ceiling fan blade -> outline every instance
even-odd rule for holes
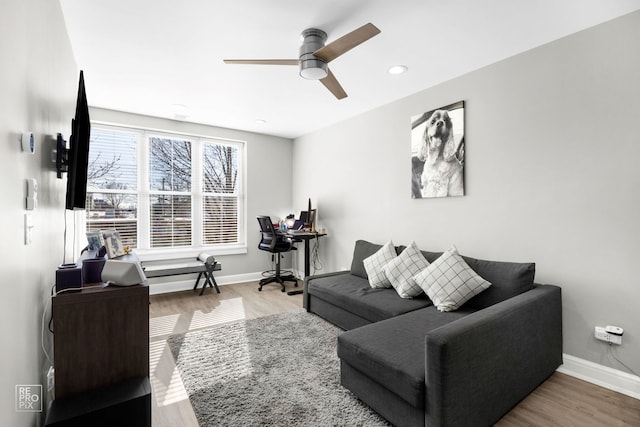
[[[348,96],[338,81],[330,70],[328,70],[328,76],[320,80],[320,82],[339,100],[345,98]]]
[[[260,60],[232,60],[226,59],[222,61],[226,64],[241,64],[264,65],[299,65],[299,59],[282,59]]]
[[[327,62],[331,61],[362,43],[368,40],[381,32],[376,26],[371,23],[368,23],[321,48],[314,52],[315,56]]]

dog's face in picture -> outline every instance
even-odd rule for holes
[[[438,151],[439,154],[442,153],[444,146],[453,136],[453,132],[452,123],[448,113],[446,110],[436,110],[429,119],[426,127],[424,137],[430,152],[434,151]]]

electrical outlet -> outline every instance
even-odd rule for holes
[[[620,345],[622,344],[622,336],[615,335],[610,333],[606,331],[604,327],[596,326],[595,328],[594,337],[599,340],[607,342],[611,344],[615,344]]]

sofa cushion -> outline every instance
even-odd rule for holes
[[[471,268],[483,278],[493,284],[490,288],[469,300],[464,306],[480,309],[485,308],[518,295],[532,289],[534,285],[535,271],[535,263],[519,263],[482,260],[463,256],[463,258]]]
[[[413,241],[406,249],[384,267],[384,272],[400,297],[405,298],[413,298],[423,293],[422,288],[414,281],[413,276],[427,267],[429,263],[421,253]]]
[[[415,407],[424,408],[425,398],[425,336],[430,331],[472,313],[475,309],[463,309],[453,312],[439,312],[432,306],[393,318],[357,328],[338,335],[338,355],[342,360],[382,385]]]
[[[397,257],[396,251],[391,240],[389,241],[376,252],[362,261],[367,274],[370,286],[373,288],[391,288],[391,283],[383,271],[384,266]]]
[[[350,312],[371,322],[375,322],[429,306],[431,302],[424,296],[410,300],[401,299],[393,289],[374,289],[369,286],[368,280],[346,272],[341,274],[333,275],[329,277],[310,278],[307,283],[307,292],[313,296]]]
[[[485,280],[471,269],[459,254],[456,247],[454,245],[426,268],[414,276],[414,280],[425,292],[439,311],[454,311],[471,298],[490,287],[491,283]]]
[[[350,270],[351,274],[368,280],[368,276],[363,264],[363,260],[377,252],[383,245],[373,243],[363,240],[357,240],[355,244],[351,267]],[[402,246],[396,246],[396,253],[399,254],[405,248]]]
[[[483,260],[461,255],[465,262],[478,274],[486,280],[493,284],[490,288],[469,300],[465,305],[473,308],[482,309],[520,294],[533,288],[535,273],[535,263],[520,263]],[[431,252],[422,250],[422,253],[430,263],[434,262],[438,257],[442,255],[442,252]]]

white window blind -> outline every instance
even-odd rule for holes
[[[137,247],[138,243],[137,230],[138,217],[137,212],[137,150],[139,134],[132,132],[125,132],[96,128],[91,131],[88,176],[86,212],[86,223],[87,231],[94,231],[110,229],[115,229],[119,231],[123,244],[132,247]]]
[[[151,248],[168,247],[191,246],[192,242],[191,195],[167,195],[154,195],[150,196],[151,216]]]
[[[237,146],[227,145],[211,142],[205,142],[203,148],[203,244],[222,244],[237,243],[239,238],[239,219],[238,186],[239,170],[238,165],[239,151]]]
[[[192,145],[190,140],[153,136],[149,138],[150,211],[151,223],[151,248],[165,247],[192,246],[192,221],[191,208],[192,198],[191,191],[192,161]]]

